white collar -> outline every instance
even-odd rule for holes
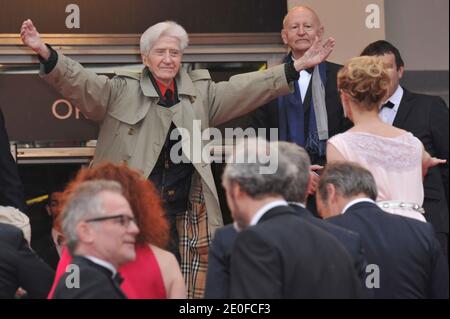
[[[397,88],[397,89],[389,99],[385,101],[385,103],[389,101],[393,103],[395,107],[391,108],[396,112],[397,112],[403,96],[404,91],[402,87],[399,84]]]
[[[251,220],[250,225],[251,226],[256,225],[265,213],[266,213],[273,208],[279,206],[288,206],[288,203],[284,200],[275,200],[275,201],[268,203],[258,210]]]
[[[359,203],[363,202],[367,202],[375,204],[375,203],[372,199],[368,198],[359,198],[354,200],[353,200],[348,203],[344,208],[341,213],[342,214],[343,214],[352,206]]]
[[[106,268],[112,272],[112,277],[114,277],[117,272],[116,268],[110,263],[106,261],[93,256],[82,256],[97,264],[105,268]]]

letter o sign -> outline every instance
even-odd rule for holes
[[[52,108],[52,112],[53,116],[60,120],[64,120],[68,118],[72,115],[73,111],[73,108],[70,102],[66,100],[62,99],[58,99],[53,103]],[[66,105],[66,107],[63,106]]]

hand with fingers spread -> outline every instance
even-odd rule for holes
[[[46,60],[50,57],[50,51],[41,38],[40,35],[30,19],[24,21],[21,27],[20,34],[23,43]]]
[[[317,35],[314,42],[312,45],[305,53],[302,57],[294,61],[294,66],[297,71],[304,70],[315,66],[326,60],[331,53],[335,45],[335,40],[331,37],[327,39],[324,44]]]

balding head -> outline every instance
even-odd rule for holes
[[[281,34],[284,43],[289,46],[293,54],[294,58],[298,59],[311,47],[316,37],[322,39],[324,33],[324,29],[316,12],[311,8],[304,6],[298,6],[289,10],[283,21],[283,27]]]
[[[288,17],[293,15],[296,13],[301,12],[308,11],[314,16],[315,22],[317,22],[320,27],[321,25],[320,19],[319,17],[315,11],[311,8],[307,6],[297,6],[293,7],[289,10],[288,11],[283,20],[283,28],[286,28],[286,23],[288,19]]]

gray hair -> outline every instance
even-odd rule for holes
[[[298,202],[303,203],[306,199],[307,194],[310,170],[310,159],[308,153],[301,147],[293,143],[280,141],[274,143],[278,148],[279,153],[285,156],[297,167],[298,171],[294,177],[292,182],[289,186],[284,189],[284,197],[287,201],[294,202]]]
[[[364,194],[373,200],[376,200],[378,193],[376,183],[374,178],[370,171],[355,163],[347,162],[335,162],[327,165],[320,179],[318,190],[321,197],[324,201],[328,198],[327,184],[332,184],[337,189],[335,190],[347,199],[360,194]]]
[[[246,160],[242,161],[237,160],[233,161],[227,160],[227,165],[224,171],[223,177],[227,182],[236,183],[241,187],[241,189],[251,197],[256,199],[268,195],[283,195],[284,190],[292,183],[293,177],[297,174],[298,168],[285,156],[279,154],[275,145],[261,138],[249,138],[245,142],[241,142],[236,145],[235,154],[236,158],[245,153],[247,155]],[[269,166],[277,167],[272,173],[260,173]],[[269,153],[270,163],[262,161]]]
[[[141,35],[140,42],[140,51],[142,55],[147,56],[150,52],[153,47],[160,37],[164,36],[168,36],[173,37],[178,39],[180,43],[180,50],[183,51],[188,45],[189,40],[188,35],[184,28],[180,25],[173,21],[165,21],[156,24],[150,27]]]
[[[103,201],[99,193],[107,191],[122,195],[122,187],[118,182],[105,180],[97,180],[93,181],[87,181],[82,183],[72,192],[68,201],[63,211],[62,227],[68,249],[72,253],[74,252],[79,240],[76,230],[77,225],[84,220],[104,215]]]

